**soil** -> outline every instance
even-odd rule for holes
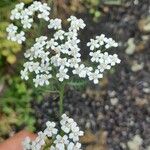
[[[140,21],[147,18],[150,14],[150,0],[143,0],[136,3],[132,0],[129,0],[118,6],[104,6],[108,7],[109,11],[101,17],[100,22],[94,23],[89,15],[85,14],[79,14],[79,16],[85,20],[87,27],[83,32],[81,38],[83,42],[81,46],[83,50],[82,54],[84,59],[88,57],[88,53],[85,46],[86,42],[95,35],[103,33],[119,42],[119,48],[111,51],[110,53],[117,53],[122,61],[115,69],[108,73],[98,86],[89,85],[83,93],[71,88],[66,91],[64,102],[64,109],[67,114],[76,120],[80,127],[85,131],[89,131],[95,134],[102,130],[103,131],[107,132],[107,136],[106,141],[108,150],[120,150],[127,149],[127,142],[132,139],[135,135],[139,135],[143,140],[140,150],[146,150],[150,143],[150,79],[150,32],[144,31],[139,26]],[[39,103],[34,100],[32,103],[35,111],[35,115],[37,119],[37,129],[40,130],[44,128],[47,120],[58,120],[58,96],[49,96]],[[127,42],[131,38],[133,38],[135,47],[133,54],[129,55],[126,52],[126,48],[128,47]],[[137,67],[141,64],[141,67]]]

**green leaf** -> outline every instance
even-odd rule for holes
[[[68,85],[73,87],[77,89],[81,89],[85,87],[87,83],[87,81],[85,80],[74,80],[76,81],[73,80],[67,83]]]

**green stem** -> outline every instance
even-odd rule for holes
[[[60,88],[59,95],[59,110],[60,118],[63,113],[63,105],[64,93],[64,89],[65,85],[63,83]]]

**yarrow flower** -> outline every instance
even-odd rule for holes
[[[46,36],[41,36],[35,39],[35,42],[31,48],[27,49],[24,55],[27,60],[23,65],[24,69],[21,72],[21,78],[25,80],[29,80],[31,73],[33,76],[33,81],[36,87],[39,86],[49,85],[51,78],[57,78],[61,83],[65,80],[71,80],[72,74],[76,75],[80,78],[87,78],[91,81],[98,85],[100,79],[102,78],[105,71],[110,69],[115,65],[120,63],[120,59],[119,59],[117,54],[110,55],[105,51],[110,48],[119,46],[112,38],[108,38],[103,34],[99,35],[94,38],[89,40],[87,46],[90,50],[89,57],[90,55],[90,63],[87,64],[82,62],[81,57],[81,48],[79,47],[80,41],[78,37],[78,32],[80,29],[84,29],[86,25],[82,19],[79,19],[74,16],[70,16],[67,20],[70,26],[69,26],[68,30],[62,30],[62,20],[57,18],[53,19],[50,19],[49,16],[51,8],[46,5],[48,4],[35,1],[28,7],[26,9],[24,3],[18,4],[12,11],[10,16],[11,20],[20,20],[23,27],[30,29],[32,26],[34,15],[36,13],[38,18],[43,19],[49,23],[47,27],[51,30],[54,30],[52,37],[50,39]],[[12,23],[7,27],[8,37],[9,40],[15,41],[21,44],[26,40],[25,33],[26,32],[22,31],[18,32],[18,27]]]
[[[58,130],[54,127],[57,125],[53,122],[48,121],[46,124],[47,128],[44,130],[44,134],[48,136],[48,137],[52,137],[53,135],[57,134]]]
[[[49,149],[52,150],[82,150],[81,147],[81,143],[79,143],[79,140],[80,136],[83,136],[83,131],[80,131],[78,125],[77,127],[77,123],[71,118],[70,118],[65,114],[63,114],[60,123],[61,127],[61,131],[56,128],[56,124],[53,122],[48,121],[46,124],[46,128],[43,133],[42,131],[38,132],[38,134],[37,138],[33,141],[28,137],[25,138],[23,142],[23,149],[26,150],[42,150],[43,148],[48,146],[47,143],[51,142],[51,145],[49,145]]]
[[[58,29],[61,29],[61,24],[62,20],[57,18],[56,19],[52,19],[50,20],[50,24],[48,26],[49,29],[56,29],[54,30]]]
[[[25,41],[25,34],[22,30],[20,33],[17,33],[17,31],[18,27],[12,24],[10,24],[6,29],[6,30],[8,33],[8,39],[14,41],[19,42],[17,43],[22,44],[23,41]]]
[[[11,12],[11,14],[10,19],[13,20],[20,20],[22,24],[24,29],[28,28],[30,29],[32,25],[33,21],[33,13],[34,15],[36,11],[37,13],[38,18],[43,19],[46,21],[49,21],[49,16],[51,8],[47,6],[47,3],[43,3],[43,4],[40,2],[34,1],[33,4],[31,4],[28,8],[24,8],[25,5],[22,1],[21,3],[16,5],[15,7]]]

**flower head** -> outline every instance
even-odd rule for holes
[[[24,55],[27,61],[23,64],[24,68],[21,72],[21,78],[27,80],[30,78],[30,74],[34,75],[33,76],[33,81],[36,87],[41,86],[47,85],[51,82],[49,80],[54,76],[55,80],[57,78],[61,83],[62,81],[72,79],[72,75],[75,75],[81,78],[88,78],[91,82],[92,80],[95,84],[99,83],[99,79],[103,77],[104,70],[109,70],[110,68],[121,62],[117,54],[110,55],[104,51],[112,47],[116,47],[119,45],[112,38],[108,38],[103,34],[99,35],[92,39],[86,44],[90,51],[89,55],[90,59],[88,63],[84,63],[81,59],[81,55],[80,40],[78,37],[78,32],[80,29],[84,29],[86,25],[83,20],[78,18],[74,16],[70,16],[67,20],[69,22],[69,26],[68,30],[62,30],[62,20],[57,18],[52,19],[49,17],[51,8],[46,3],[42,3],[38,1],[34,1],[31,5],[25,8],[23,3],[16,5],[15,9],[12,10],[11,15],[11,20],[20,20],[22,25],[23,29],[31,29],[34,19],[35,13],[39,19],[43,19],[49,23],[47,27],[54,30],[52,37],[48,37],[43,35],[35,39],[35,42],[31,48],[27,49]],[[8,33],[8,39],[17,42],[21,45],[26,39],[24,30],[18,32],[19,28],[13,24],[10,24],[6,30]]]
[[[61,131],[56,128],[56,124],[53,122],[49,122],[51,121],[46,122],[46,128],[43,133],[42,131],[38,132],[36,139],[33,141],[28,137],[27,136],[23,142],[23,149],[26,150],[42,150],[44,146],[45,147],[49,148],[51,150],[81,150],[81,145],[79,142],[79,137],[83,135],[83,131],[80,131],[80,130],[76,122],[71,118],[70,118],[65,114],[64,114],[60,117],[62,118],[60,122],[61,127]],[[50,144],[47,144],[48,143]]]

